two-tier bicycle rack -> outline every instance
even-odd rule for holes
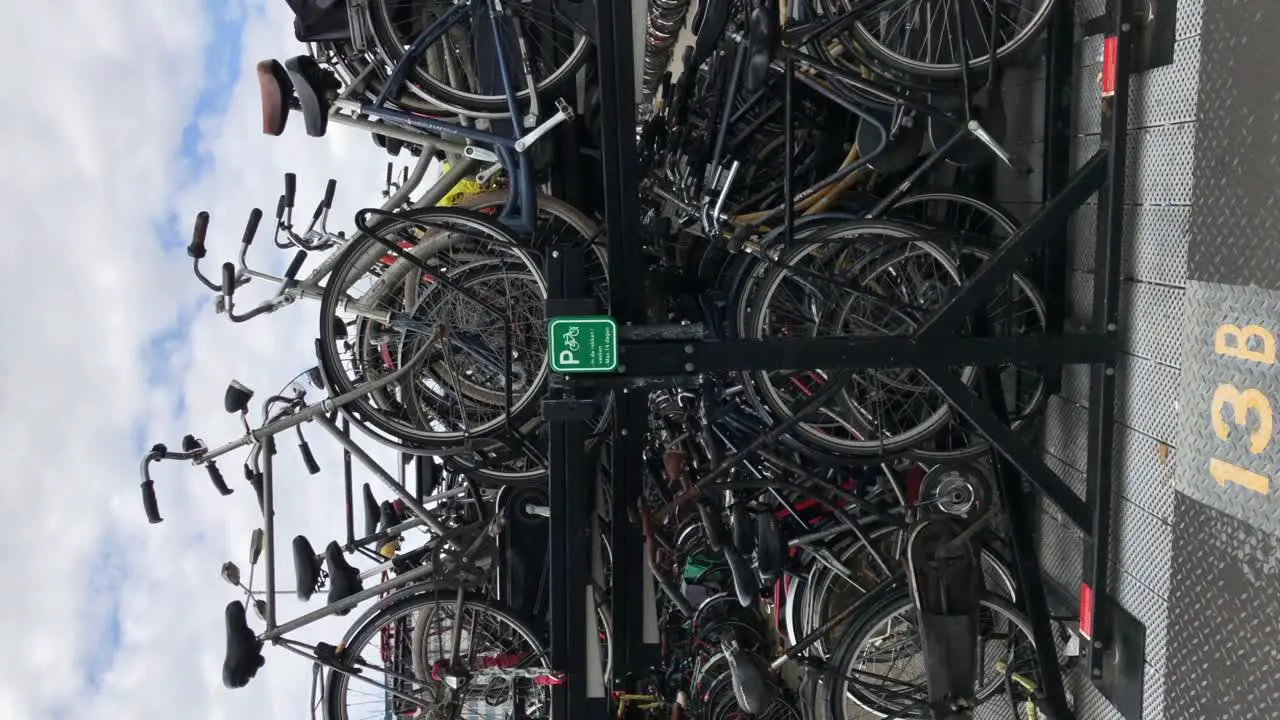
[[[603,207],[607,225],[611,315],[619,327],[618,368],[607,375],[555,375],[543,410],[549,424],[551,662],[570,679],[553,692],[553,720],[598,720],[610,716],[609,695],[592,662],[594,612],[591,607],[592,521],[600,455],[583,452],[595,404],[586,394],[605,385],[614,391],[612,442],[605,458],[611,490],[613,690],[623,690],[657,660],[657,639],[639,533],[631,516],[642,487],[641,450],[647,428],[647,393],[650,388],[701,372],[795,368],[916,368],[926,374],[957,411],[986,436],[1000,457],[996,473],[1006,512],[1019,598],[1034,631],[1047,707],[1058,720],[1072,718],[1056,656],[1047,591],[1036,549],[1037,492],[1080,529],[1085,539],[1079,627],[1085,639],[1083,673],[1129,719],[1141,717],[1145,627],[1117,603],[1109,585],[1112,532],[1114,425],[1119,341],[1121,270],[1130,78],[1156,52],[1139,36],[1149,30],[1134,12],[1145,0],[1109,0],[1105,14],[1086,24],[1083,32],[1104,34],[1100,148],[1073,171],[1071,167],[1070,109],[1074,68],[1075,6],[1060,1],[1047,33],[1043,204],[913,337],[713,341],[704,339],[696,327],[647,325],[641,250],[632,8],[623,0],[596,0],[596,22],[602,121]],[[1087,489],[1083,498],[1045,464],[1040,451],[1019,437],[937,358],[956,366],[993,366],[1013,362],[1048,368],[1090,366]],[[1050,305],[1049,335],[1009,339],[959,336],[950,331],[1033,253],[1040,253]],[[1092,324],[1085,332],[1064,333],[1066,226],[1071,216],[1095,194],[1098,206]],[[548,317],[597,314],[593,301],[566,295],[566,288],[580,288],[581,252],[568,247],[548,257]]]

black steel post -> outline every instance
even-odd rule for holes
[[[1073,82],[1075,74],[1074,3],[1058,2],[1053,9],[1046,33],[1044,116],[1043,120],[1044,148],[1042,168],[1041,200],[1046,201],[1057,196],[1064,188],[1070,175],[1073,116]],[[1061,334],[1065,328],[1067,285],[1066,280],[1070,265],[1065,225],[1058,228],[1049,228],[1042,257],[1041,285],[1046,305],[1046,333]],[[1057,393],[1061,386],[1061,373],[1059,369],[1045,369],[1047,393]]]
[[[1117,337],[1120,318],[1122,251],[1125,208],[1124,203],[1130,75],[1133,56],[1133,0],[1114,0],[1110,6],[1110,29],[1104,40],[1104,54],[1101,109],[1102,117],[1102,150],[1107,155],[1107,183],[1099,194],[1092,321],[1097,332]],[[1117,364],[1114,358],[1111,362],[1091,365],[1089,403],[1089,434],[1086,501],[1092,510],[1091,532],[1086,537],[1083,562],[1082,627],[1092,641],[1086,650],[1091,678],[1102,678],[1104,656],[1112,644],[1112,613],[1098,611],[1100,602],[1110,602],[1108,577],[1112,518],[1116,380]]]
[[[588,695],[585,620],[586,616],[586,592],[590,579],[590,524],[585,521],[594,502],[594,465],[586,455],[587,423],[593,415],[594,403],[578,398],[578,390],[570,377],[554,376],[549,383],[548,398],[542,402],[542,414],[548,426],[548,501],[550,512],[548,551],[550,652],[553,667],[567,675],[569,681],[552,689],[552,720],[586,720],[599,715],[599,708],[592,708]],[[547,256],[545,266],[548,288],[547,314],[549,318],[561,313],[575,313],[582,303],[575,296],[582,292],[583,250],[577,247],[553,247]]]
[[[622,327],[643,324],[647,318],[645,261],[641,251],[639,193],[636,158],[636,111],[631,4],[621,0],[599,0],[596,6],[598,69],[601,105],[603,179],[610,290],[610,313]],[[628,678],[646,665],[642,633],[644,564],[639,536],[629,514],[642,490],[641,446],[646,428],[647,399],[644,393],[616,393],[609,477],[613,488],[610,524],[614,562],[611,602],[614,649],[613,665],[615,686],[625,685]]]

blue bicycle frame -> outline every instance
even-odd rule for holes
[[[523,136],[521,116],[499,30],[499,17],[490,0],[470,0],[466,3],[455,5],[421,33],[392,71],[380,94],[372,104],[360,104],[360,112],[370,117],[428,132],[456,135],[481,144],[491,146],[499,161],[507,172],[513,187],[499,218],[500,222],[520,234],[533,234],[536,222],[536,192],[532,162],[517,145]],[[502,82],[513,127],[513,137],[499,135],[387,107],[390,98],[405,82],[411,69],[424,52],[467,14],[481,4],[486,5],[490,28],[493,33]]]

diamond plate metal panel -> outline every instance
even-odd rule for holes
[[[1130,90],[1129,128],[1143,128],[1195,121],[1200,55],[1200,40],[1198,35],[1175,42],[1172,64],[1153,69],[1133,78]],[[1073,94],[1073,128],[1077,134],[1091,134],[1100,132],[1100,90],[1096,83],[1082,83]],[[1078,70],[1083,78],[1094,78],[1101,73],[1101,59]]]
[[[1177,0],[1177,15],[1175,33],[1175,38],[1180,39],[1200,34],[1202,30],[1202,19],[1204,8],[1204,0]]]
[[[1193,180],[1193,161],[1196,139],[1196,123],[1185,123],[1133,130],[1129,136],[1129,150],[1126,166],[1126,197],[1128,202],[1135,205],[1190,205]],[[1074,167],[1078,168],[1098,150],[1100,139],[1099,135],[1081,135],[1073,145],[1072,152]]]
[[[1188,284],[1184,368],[1180,397],[1182,423],[1179,447],[1183,455],[1176,478],[1180,492],[1271,533],[1280,533],[1280,503],[1274,493],[1280,461],[1280,446],[1273,427],[1280,401],[1280,364],[1275,364],[1276,334],[1280,332],[1280,292],[1254,288],[1232,287],[1194,281]],[[1243,359],[1215,352],[1216,332],[1226,323],[1241,328],[1256,326],[1258,337],[1246,343],[1246,349],[1259,353],[1259,359]],[[1240,342],[1224,339],[1223,345],[1238,347]],[[1216,461],[1218,481],[1210,474]],[[1225,463],[1240,469],[1227,472]]]
[[[1179,288],[1141,283],[1124,283],[1123,319],[1119,326],[1125,350],[1132,354],[1161,364],[1175,367],[1179,366],[1181,351],[1180,342],[1183,326],[1184,304],[1184,291]]]
[[[1280,73],[1275,72],[1276,38],[1280,36],[1280,3],[1239,0],[1216,0],[1205,8],[1202,39],[1203,54],[1199,98],[1200,120],[1195,173],[1196,201],[1192,211],[1192,241],[1189,251],[1189,274],[1194,279],[1226,284],[1280,289],[1280,255],[1274,248],[1278,228],[1275,187],[1280,184],[1280,136],[1275,129],[1280,120]]]
[[[1059,396],[1051,397],[1045,407],[1043,441],[1045,450],[1066,465],[1078,471],[1083,471],[1087,463],[1087,451],[1086,442],[1088,417],[1086,409]],[[1083,496],[1084,486],[1074,488]]]
[[[1134,595],[1144,595],[1143,602],[1154,602],[1160,605],[1159,613],[1149,612],[1150,620],[1121,594],[1122,604],[1148,625],[1148,647],[1151,647],[1151,624],[1157,621],[1163,624],[1164,614],[1163,606],[1167,603],[1169,591],[1171,540],[1171,525],[1125,499],[1121,499],[1115,531],[1115,541],[1119,548],[1117,563],[1134,581],[1139,588],[1133,588]],[[1158,657],[1148,649],[1148,657]]]
[[[1129,205],[1125,212],[1125,235],[1128,240],[1122,247],[1122,278],[1182,287],[1186,285],[1187,252],[1189,233],[1190,205]],[[1097,216],[1097,205],[1090,204],[1083,207],[1075,214],[1070,225],[1070,260],[1073,270],[1093,272]]]
[[[1152,516],[1166,523],[1172,519],[1175,469],[1179,458],[1175,447],[1121,425],[1115,425],[1115,463],[1113,471],[1121,496]],[[1068,482],[1083,481],[1083,472],[1087,463],[1085,438],[1088,424],[1087,408],[1056,396],[1046,405],[1044,427],[1044,448],[1056,464],[1050,464],[1057,470],[1069,469],[1073,472],[1061,472]],[[1083,483],[1073,488],[1083,494]]]
[[[1040,532],[1038,553],[1043,573],[1053,579],[1078,600],[1079,587],[1083,576],[1083,541],[1078,529],[1058,514],[1056,507],[1046,500],[1041,500],[1042,519]]]
[[[1113,593],[1125,607],[1148,626],[1148,658],[1155,662],[1163,660],[1163,629],[1158,652],[1152,653],[1151,626],[1158,623],[1163,628],[1165,609],[1169,592],[1171,529],[1169,523],[1158,518],[1127,499],[1122,498],[1117,502],[1113,528],[1112,564],[1119,572],[1114,574]],[[1083,473],[1059,463],[1049,464],[1072,485],[1083,484]],[[1068,522],[1058,517],[1054,511],[1057,522]],[[1080,578],[1074,578],[1074,584],[1078,584]]]
[[[1156,720],[1166,717],[1164,710],[1164,703],[1165,687],[1164,676],[1165,668],[1147,664],[1144,670],[1144,692],[1143,717],[1149,720]]]
[[[1119,391],[1115,408],[1118,421],[1157,440],[1172,443],[1176,426],[1177,406],[1178,370],[1136,356],[1125,356],[1117,368]],[[1089,369],[1083,366],[1064,367],[1062,396],[1081,405],[1088,405]]]
[[[1179,493],[1176,504],[1173,543],[1173,587],[1168,624],[1178,631],[1169,634],[1165,705],[1170,718],[1280,718],[1280,654],[1275,645],[1280,633],[1280,613],[1274,612],[1280,593],[1280,539]]]

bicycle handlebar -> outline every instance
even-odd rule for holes
[[[202,211],[197,214],[193,230],[192,240],[187,249],[188,256],[197,260],[202,259],[206,256],[205,241],[210,217],[208,211]]]
[[[150,464],[162,460],[184,460],[193,458],[201,451],[183,452],[177,453],[169,451],[165,444],[156,444],[142,460],[140,470],[142,478],[141,486],[144,509],[150,524],[162,523],[163,519],[159,512],[157,499],[154,489],[154,481],[150,478],[149,469]]]
[[[335,193],[337,183],[335,179],[329,179],[327,183],[325,193],[322,202],[323,207],[327,210],[331,209],[332,203]]]
[[[285,173],[285,207],[288,209],[293,209],[296,192],[296,175],[293,173]]]
[[[308,254],[306,250],[299,250],[294,256],[285,272],[284,277],[286,284],[291,285],[295,279]]]
[[[262,210],[258,208],[254,208],[250,213],[242,239],[242,244],[246,246],[251,244],[257,232],[259,224],[263,216]]]

